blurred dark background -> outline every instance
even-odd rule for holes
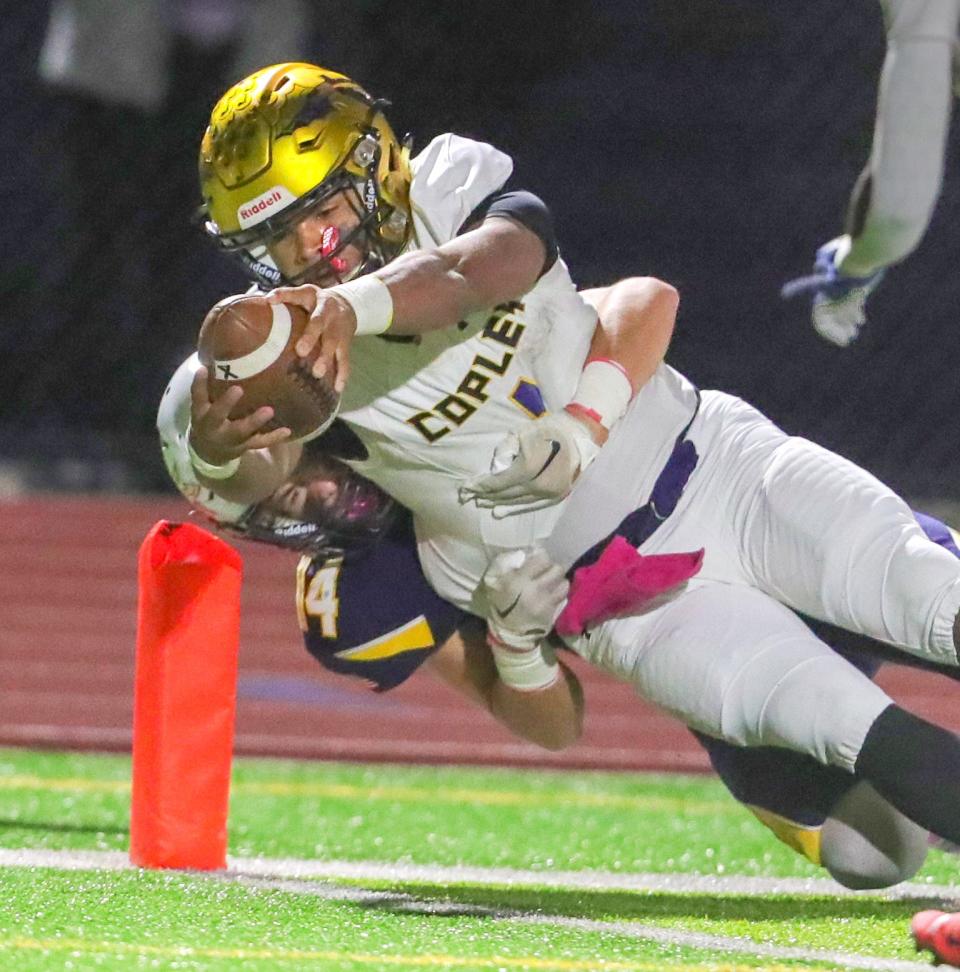
[[[195,153],[209,109],[224,88],[254,68],[276,60],[305,58],[341,70],[393,103],[393,124],[421,145],[447,129],[489,140],[514,155],[517,183],[540,193],[554,210],[564,257],[582,286],[606,283],[626,274],[653,273],[678,285],[683,301],[670,362],[703,387],[719,387],[749,399],[787,429],[847,454],[915,501],[960,499],[960,456],[956,444],[960,287],[954,226],[960,203],[955,130],[940,205],[920,249],[889,276],[870,303],[871,321],[856,346],[839,351],[814,334],[804,303],[783,304],[777,294],[783,281],[809,270],[816,247],[841,231],[847,196],[868,153],[884,38],[877,0],[511,0],[328,3],[303,0],[74,0],[6,5],[0,48],[4,98],[0,116],[0,308],[0,496],[35,490],[167,490],[153,431],[156,402],[170,373],[191,349],[201,318],[214,301],[246,286],[238,270],[210,248],[190,219],[196,205]],[[84,9],[106,26],[88,32],[96,69],[90,79],[63,76],[63,45]]]

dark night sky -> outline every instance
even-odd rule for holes
[[[889,277],[873,299],[871,324],[855,347],[839,352],[815,336],[802,305],[780,302],[780,283],[808,270],[816,246],[840,232],[848,192],[869,150],[876,79],[884,48],[879,6],[874,0],[636,0],[468,3],[415,0],[398,5],[367,0],[316,29],[314,59],[352,75],[374,93],[391,99],[396,128],[413,131],[418,145],[448,129],[489,140],[515,156],[517,183],[537,191],[555,211],[562,251],[578,283],[593,286],[626,274],[653,273],[677,285],[683,302],[670,361],[701,385],[740,393],[788,429],[846,453],[912,497],[960,494],[960,455],[954,446],[960,297],[954,217],[960,206],[955,137],[940,205],[921,248]],[[0,185],[5,214],[0,282],[9,319],[0,331],[0,380],[8,391],[0,415],[0,454],[25,449],[33,431],[44,448],[115,450],[150,432],[155,394],[190,342],[207,306],[241,282],[186,224],[195,199],[193,153],[208,106],[226,83],[223,58],[183,56],[177,67],[183,83],[159,117],[147,120],[118,112],[109,137],[129,137],[135,150],[100,151],[99,123],[77,126],[76,99],[41,87],[34,68],[47,5],[38,3],[13,14],[3,33],[7,110],[0,132],[5,169]],[[96,187],[98,229],[78,234],[80,185]]]

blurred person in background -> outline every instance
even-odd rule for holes
[[[161,392],[164,379],[193,345],[194,319],[224,287],[224,271],[189,223],[196,209],[195,167],[189,162],[196,132],[226,81],[276,57],[305,54],[310,46],[315,10],[309,0],[53,0],[39,57],[38,72],[48,99],[57,166],[45,179],[57,185],[54,211],[42,213],[55,240],[42,254],[43,274],[52,284],[39,290],[30,328],[17,335],[17,353],[6,361],[5,391],[22,408],[23,422],[44,423],[32,455],[75,453],[77,474],[103,475],[104,464],[82,461],[115,453],[124,472],[156,477],[139,483],[78,480],[59,485],[76,488],[160,487],[163,481],[159,466],[126,467],[134,443],[150,437],[154,415],[143,403]],[[56,467],[47,468],[43,487],[57,486]],[[70,381],[63,380],[63,361],[70,360]],[[231,286],[243,284],[238,273]]]
[[[884,277],[886,270],[906,258],[918,246],[931,219],[940,193],[958,64],[957,28],[960,15],[960,0],[881,0],[887,35],[887,51],[879,83],[876,118],[870,158],[854,187],[848,207],[844,234],[822,245],[817,251],[813,274],[787,283],[781,292],[787,298],[803,295],[812,297],[812,325],[825,340],[842,347],[854,342],[866,320],[866,300]]]

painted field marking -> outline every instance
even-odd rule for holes
[[[744,808],[733,800],[699,800],[692,798],[636,796],[572,791],[554,792],[529,792],[462,788],[395,786],[361,786],[353,784],[264,782],[244,781],[231,783],[232,795],[311,797],[352,800],[380,800],[390,802],[504,806],[563,806],[636,810],[656,810],[673,813],[682,812],[696,814],[740,813]],[[100,792],[130,792],[129,780],[101,780],[82,778],[52,778],[20,774],[0,777],[0,790]]]
[[[317,880],[396,883],[449,884],[565,890],[645,892],[684,894],[711,894],[767,897],[771,895],[874,898],[939,903],[946,910],[960,909],[960,887],[908,881],[888,889],[867,892],[850,890],[827,878],[758,877],[721,875],[686,875],[674,873],[627,873],[588,869],[577,871],[547,871],[498,867],[427,865],[371,861],[320,860],[292,858],[241,858],[229,856],[226,872],[180,872],[195,876],[312,881]],[[29,849],[0,849],[0,867],[33,867],[66,870],[135,870],[124,851]]]
[[[60,792],[64,791],[83,792],[129,792],[131,788],[129,780],[104,780],[81,778],[50,778],[24,774],[0,776],[0,790],[22,790],[46,792]]]
[[[667,875],[614,875],[604,872],[541,872],[491,868],[438,867],[281,859],[230,858],[226,872],[181,872],[185,877],[232,881],[242,885],[361,903],[387,899],[407,912],[442,914],[453,906],[458,914],[469,913],[471,905],[420,900],[411,895],[316,884],[302,878],[348,876],[353,880],[394,881],[428,881],[433,884],[503,884],[506,874],[532,887],[622,889],[624,878],[633,882],[629,890],[677,891],[769,895],[775,893],[827,895],[854,894],[825,879],[795,880]],[[454,968],[528,968],[566,972],[592,969],[613,972],[650,972],[664,968],[663,963],[630,963],[611,960],[550,960],[534,957],[469,958],[443,955],[375,956],[343,952],[199,948],[191,946],[157,946],[108,941],[0,939],[0,949],[73,950],[129,954],[266,959],[294,961],[352,961],[365,965]],[[607,922],[475,906],[474,913],[494,920],[575,929],[589,932],[630,937],[670,945],[712,950],[777,960],[795,960],[871,972],[929,972],[930,963],[769,944],[741,937],[692,932],[633,922]],[[0,866],[116,871],[133,869],[123,852],[0,849]],[[942,891],[953,893],[954,889],[911,883],[878,895],[885,898],[920,897],[928,902]],[[705,963],[668,966],[682,972],[759,972],[756,966]],[[783,965],[763,965],[766,972],[788,972]],[[558,882],[563,875],[579,877],[577,885]]]
[[[379,968],[395,966],[452,969],[456,968],[529,969],[558,972],[664,972],[663,962],[629,962],[599,959],[580,960],[544,959],[533,956],[464,957],[449,955],[394,955],[328,951],[265,949],[231,949],[182,946],[161,946],[80,939],[62,939],[40,940],[22,938],[0,939],[0,949],[95,954],[145,955],[158,957],[245,960],[256,959],[289,962],[350,962],[369,965]],[[797,966],[769,965],[736,965],[707,962],[695,964],[670,964],[669,968],[675,972],[795,972]],[[926,967],[910,964],[900,966],[907,972]]]
[[[529,792],[438,787],[382,786],[365,787],[348,784],[298,784],[245,782],[235,785],[234,792],[261,795],[336,797],[352,800],[371,799],[400,802],[418,802],[504,806],[578,806],[594,808],[603,807],[640,810],[662,810],[666,812],[719,813],[740,806],[730,801],[712,800],[707,801],[668,797],[628,796],[617,794],[591,793],[573,791],[553,792]]]

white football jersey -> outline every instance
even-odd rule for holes
[[[459,502],[458,489],[468,477],[487,472],[495,449],[506,433],[548,411],[559,410],[572,399],[596,325],[596,312],[579,295],[561,259],[520,299],[468,317],[458,325],[401,342],[366,335],[355,340],[351,349],[351,374],[340,415],[362,439],[370,458],[350,463],[415,513],[421,560],[428,578],[440,595],[461,607],[483,612],[472,597],[490,557],[500,550],[526,546],[549,537],[563,505],[498,519],[490,511]],[[510,158],[490,146],[449,134],[436,138],[414,159],[411,195],[417,248],[439,245],[453,238],[474,208],[491,193],[500,190],[512,169]],[[644,435],[658,442],[645,449],[651,466],[690,416],[689,402],[683,409],[667,408],[664,422],[656,421],[656,406],[648,401],[659,391],[675,392],[675,373],[664,367],[642,397],[652,413]]]
[[[577,513],[562,520],[565,540],[553,556],[567,561],[607,533],[610,517],[625,501],[642,503],[677,436],[691,416],[696,391],[665,364],[638,394],[597,459],[575,485],[570,498],[551,507],[498,519],[491,512],[459,501],[458,490],[467,478],[488,471],[494,451],[507,432],[571,401],[597,323],[596,312],[577,292],[560,258],[523,298],[468,317],[458,325],[403,341],[361,336],[351,346],[351,376],[344,393],[340,415],[360,437],[370,456],[350,464],[415,513],[421,563],[430,582],[442,597],[465,609],[483,613],[485,607],[473,599],[480,577],[494,553],[545,541],[568,505]],[[488,145],[450,134],[434,139],[413,161],[411,199],[416,237],[411,249],[431,247],[452,239],[477,205],[502,187],[513,169],[509,156]],[[176,485],[192,503],[221,522],[236,522],[249,507],[221,499],[197,482],[185,445],[190,416],[190,385],[199,361],[194,353],[175,373],[160,404],[158,424],[165,462]],[[609,490],[616,489],[618,502],[610,504]]]

